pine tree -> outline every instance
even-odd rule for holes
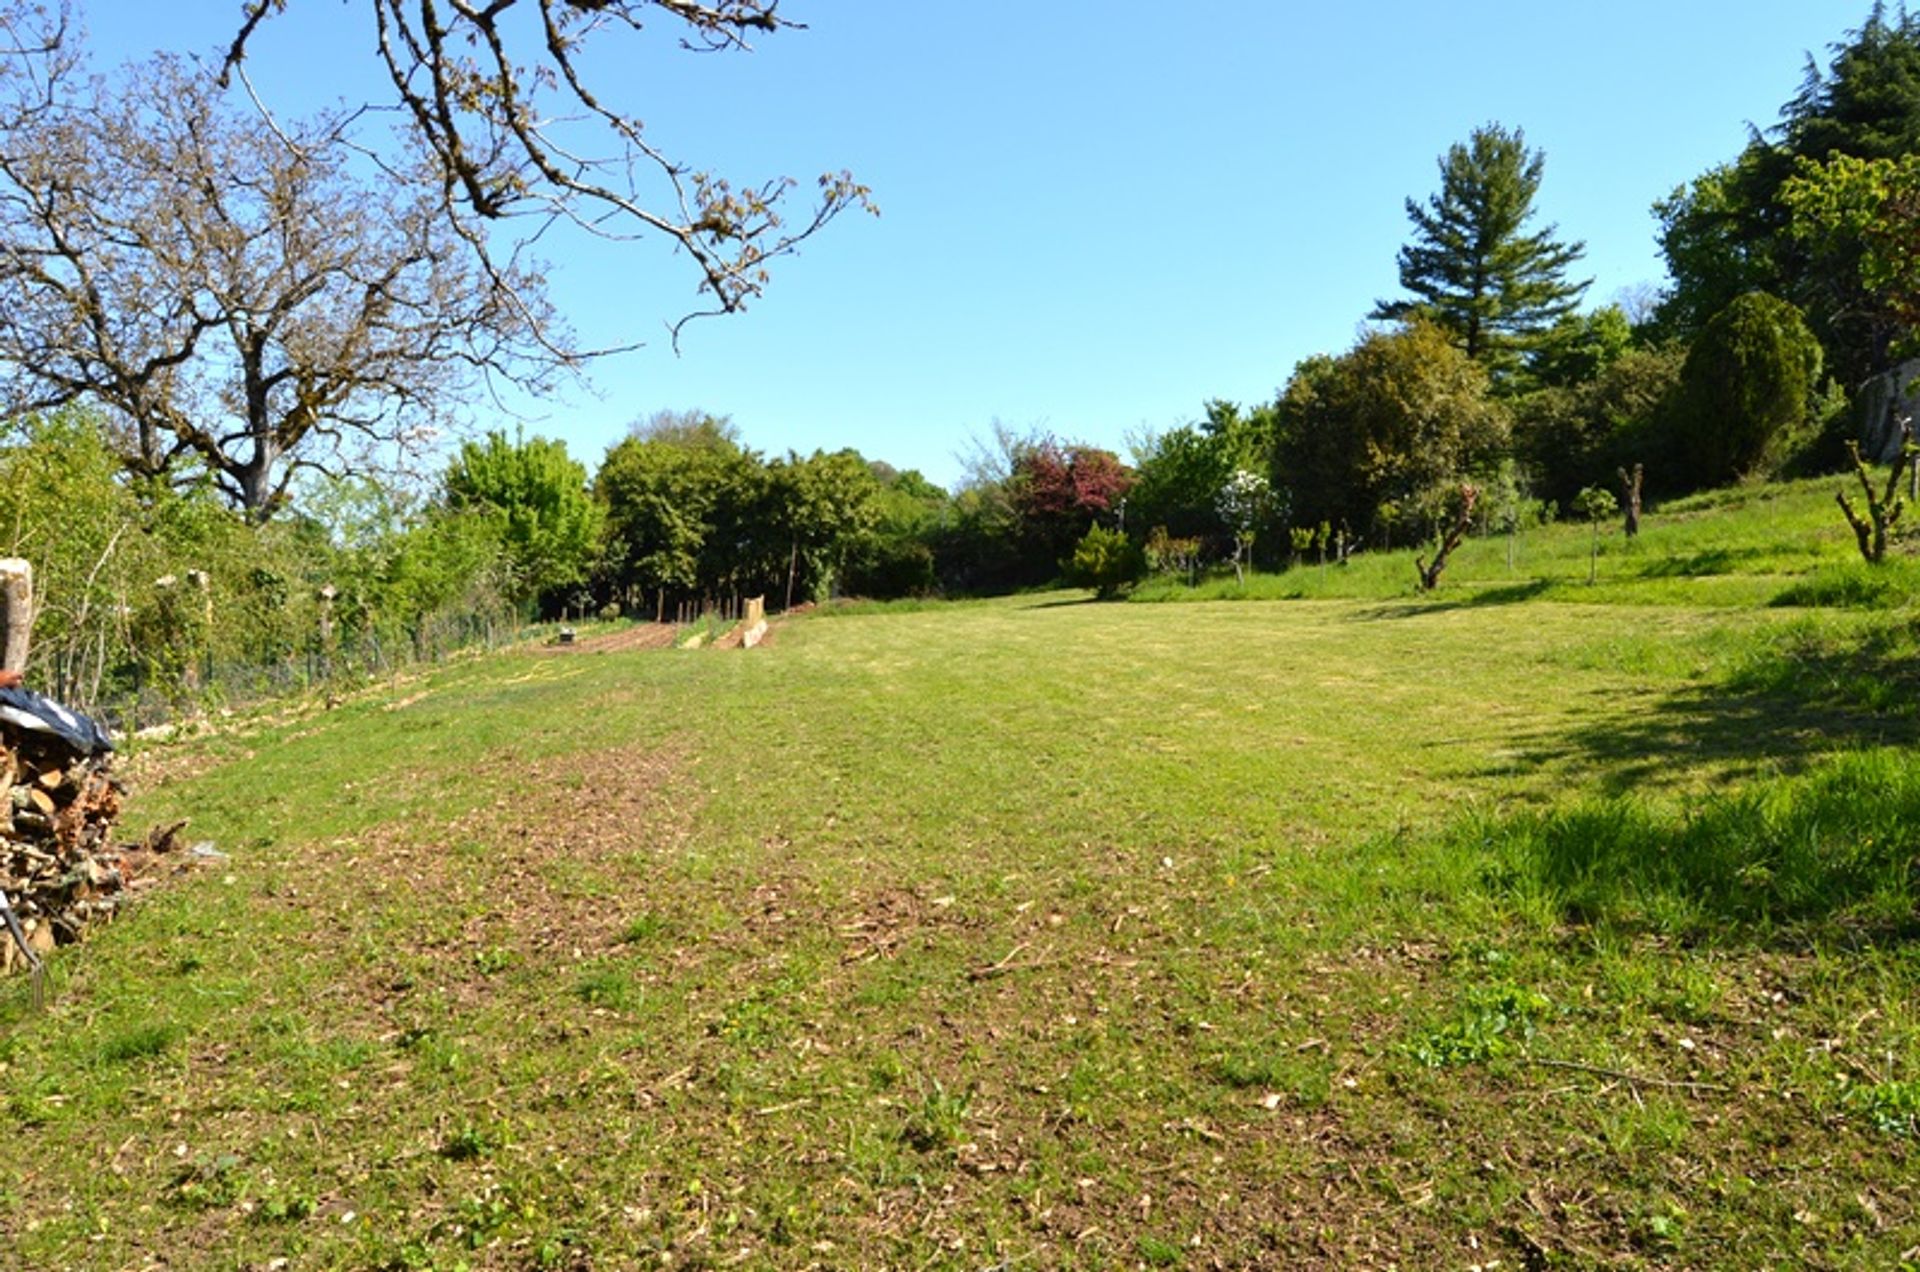
[[[1583,255],[1584,244],[1558,242],[1553,225],[1531,234],[1521,232],[1532,215],[1545,155],[1527,148],[1522,130],[1491,124],[1474,130],[1468,143],[1453,145],[1439,164],[1442,188],[1423,205],[1410,198],[1405,205],[1416,235],[1398,254],[1400,282],[1414,299],[1379,302],[1371,317],[1395,319],[1421,312],[1447,330],[1468,356],[1496,372],[1505,370],[1555,322],[1573,311],[1589,282],[1568,282],[1564,270]]]

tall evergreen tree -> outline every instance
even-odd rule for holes
[[[1545,155],[1526,146],[1523,131],[1490,124],[1474,130],[1467,144],[1455,143],[1439,163],[1442,188],[1423,205],[1410,198],[1405,205],[1416,235],[1398,254],[1400,283],[1414,298],[1379,302],[1371,317],[1393,319],[1420,312],[1449,332],[1468,356],[1497,372],[1506,369],[1554,323],[1573,311],[1589,282],[1570,282],[1564,271],[1582,256],[1584,244],[1558,242],[1552,224],[1533,233],[1524,233],[1542,177]]]
[[[1854,383],[1886,367],[1906,327],[1861,284],[1861,253],[1795,226],[1781,189],[1810,163],[1826,164],[1837,156],[1892,161],[1920,152],[1920,16],[1875,1],[1862,25],[1833,46],[1827,67],[1809,58],[1802,89],[1781,108],[1781,123],[1765,133],[1755,131],[1740,156],[1703,174],[1653,206],[1673,282],[1659,311],[1659,325],[1669,334],[1691,337],[1734,299],[1751,290],[1767,290],[1798,305],[1827,351],[1828,364],[1841,380]]]

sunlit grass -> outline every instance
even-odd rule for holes
[[[1911,619],[1823,538],[1802,552],[1784,526],[1825,533],[1816,485],[1661,513],[1586,586],[1583,527],[1544,531],[1519,545],[1537,574],[1506,581],[1504,544],[1473,543],[1435,598],[1413,597],[1404,557],[1279,576],[1361,594],[1267,604],[1099,605],[1070,592],[981,603],[875,606],[786,622],[760,651],[500,656],[206,743],[214,768],[136,793],[128,825],[182,816],[229,856],[165,886],[84,947],[59,953],[51,1008],[30,1015],[23,986],[0,986],[0,1187],[0,1247],[19,1267],[270,1266],[364,1268],[1056,1266],[1893,1266],[1920,1241],[1910,1176],[1920,974],[1912,943],[1915,778]],[[1795,583],[1874,597],[1844,610],[1768,604]],[[1660,554],[1726,568],[1661,574]]]

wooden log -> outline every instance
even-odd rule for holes
[[[0,670],[23,672],[28,658],[33,613],[32,565],[23,558],[0,559]]]

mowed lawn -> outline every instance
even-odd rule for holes
[[[1062,595],[789,621],[762,650],[499,656],[363,695],[340,708],[135,758],[130,829],[185,816],[227,856],[184,874],[83,948],[61,952],[49,1010],[29,1015],[21,985],[0,986],[0,1262],[24,1268],[1230,1267],[1893,1266],[1920,1258],[1912,1115],[1897,1102],[1920,1057],[1919,960],[1908,941],[1752,934],[1697,941],[1575,920],[1477,851],[1463,824],[1632,789],[1673,810],[1817,765],[1826,751],[1908,745],[1901,723],[1724,689],[1729,661],[1779,614],[1655,607],[1369,601],[1096,606]],[[1846,1098],[1861,1083],[1894,1093],[1885,1109]]]

